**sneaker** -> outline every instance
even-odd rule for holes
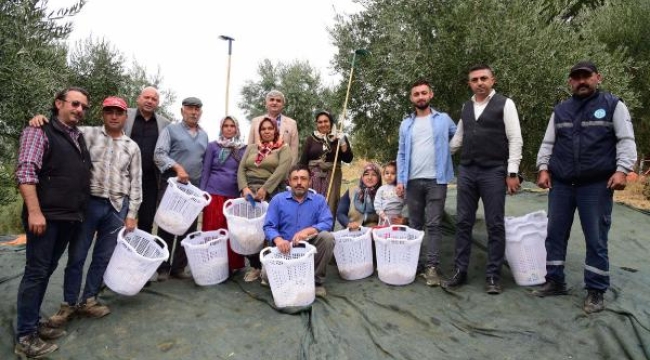
[[[91,318],[101,318],[111,313],[109,307],[98,302],[95,297],[89,298],[84,302],[80,305],[77,311],[78,311],[79,315]]]
[[[253,282],[257,280],[260,277],[261,271],[260,269],[253,268],[249,268],[244,277],[244,281],[247,282]]]
[[[466,283],[467,281],[467,272],[456,269],[452,277],[446,280],[441,283],[441,287],[445,288],[445,289],[458,287]]]
[[[33,333],[26,336],[20,337],[14,348],[14,353],[22,357],[33,358],[41,358],[53,352],[58,349],[58,346],[44,341],[39,337],[37,333]]]
[[[325,287],[321,285],[317,285],[316,287],[315,285],[315,295],[316,297],[325,298],[327,294]]]
[[[64,329],[52,327],[48,326],[47,322],[39,322],[38,329],[38,336],[43,340],[54,340],[63,337],[68,333]]]
[[[604,310],[604,292],[597,290],[591,289],[587,289],[587,295],[584,301],[584,305],[583,310],[588,314],[596,313]]]
[[[72,319],[76,311],[76,306],[72,306],[65,302],[63,302],[60,307],[59,311],[48,319],[48,327],[58,328],[63,326],[71,319]]]
[[[439,272],[437,267],[432,266],[428,266],[425,270],[423,277],[425,278],[427,286],[434,287],[440,286],[441,282]]]
[[[532,295],[540,297],[550,296],[565,295],[568,293],[565,283],[560,283],[553,280],[547,280],[542,286],[542,287],[532,292]]]

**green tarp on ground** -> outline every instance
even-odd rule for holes
[[[243,282],[241,273],[222,284],[210,287],[198,287],[190,280],[153,283],[136,296],[125,297],[106,290],[100,298],[112,308],[112,314],[102,319],[75,319],[67,326],[68,336],[56,341],[61,348],[52,355],[52,359],[352,359],[647,359],[650,354],[650,220],[647,215],[624,206],[616,205],[610,239],[610,252],[612,289],[605,294],[606,308],[604,312],[588,316],[582,311],[583,289],[584,242],[577,218],[572,231],[566,271],[570,295],[540,299],[530,295],[530,289],[516,286],[507,267],[503,272],[504,293],[496,297],[483,292],[485,264],[485,226],[479,218],[475,231],[476,245],[472,254],[469,284],[452,293],[426,286],[421,278],[409,286],[397,287],[385,285],[374,275],[368,279],[350,282],[341,280],[332,265],[328,270],[326,299],[317,299],[310,310],[291,315],[273,309],[270,289]],[[3,304],[0,308],[0,359],[12,359],[16,295],[24,264],[24,252],[6,248],[0,251],[0,296]],[[525,192],[507,199],[506,215],[515,216],[546,209],[545,193]],[[53,275],[42,309],[44,316],[55,313],[62,298],[62,265]],[[447,233],[444,238],[442,265],[447,273],[451,272],[453,234]],[[454,217],[455,191],[450,189],[446,210]]]

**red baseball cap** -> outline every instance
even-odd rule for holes
[[[113,107],[119,108],[123,110],[127,110],[127,105],[124,99],[123,99],[119,97],[108,97],[103,101],[102,108]]]

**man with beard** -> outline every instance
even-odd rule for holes
[[[264,226],[265,237],[283,253],[288,253],[293,245],[297,245],[299,241],[307,241],[316,247],[317,251],[314,258],[315,272],[316,297],[326,297],[326,291],[323,285],[326,275],[326,268],[332,257],[334,246],[334,236],[329,231],[333,226],[333,218],[325,197],[309,190],[309,183],[311,176],[309,168],[303,164],[297,164],[292,167],[289,172],[288,182],[291,190],[280,193],[273,197],[269,205],[266,216]]]
[[[595,64],[589,61],[581,61],[571,68],[568,81],[574,96],[555,106],[537,157],[538,176],[537,185],[541,188],[550,190],[548,196],[548,229],[546,241],[547,259],[546,283],[533,293],[540,297],[567,294],[564,272],[567,246],[576,208],[579,214],[586,245],[586,258],[584,266],[584,280],[587,293],[582,309],[588,314],[604,310],[603,294],[609,287],[608,233],[610,229],[614,190],[623,190],[626,185],[626,176],[636,164],[637,154],[631,117],[625,104],[618,97],[598,89],[601,79]]]
[[[425,80],[418,80],[410,87],[410,99],[416,110],[403,120],[399,130],[399,144],[397,158],[397,195],[401,197],[405,196],[409,214],[409,223],[412,228],[422,231],[426,226],[426,253],[424,277],[428,286],[440,286],[439,256],[442,237],[442,223],[448,183],[454,176],[451,155],[449,151],[449,142],[456,131],[456,126],[449,116],[430,107],[430,102],[434,95],[431,85]]]
[[[449,280],[442,284],[446,287],[458,287],[466,282],[472,242],[472,230],[475,222],[479,199],[483,202],[488,235],[488,255],[485,290],[489,294],[500,294],[502,290],[500,279],[500,274],[505,255],[505,228],[504,224],[505,202],[505,194],[515,194],[521,185],[518,175],[523,143],[517,110],[514,101],[492,90],[496,80],[489,66],[481,64],[470,68],[468,76],[468,84],[474,94],[463,106],[457,132],[450,144],[452,153],[462,147],[457,184],[457,223],[455,245],[455,272]]]

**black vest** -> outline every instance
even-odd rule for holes
[[[463,136],[461,158],[460,163],[463,165],[475,164],[481,166],[490,167],[506,165],[509,156],[508,145],[508,141],[505,130],[504,118],[503,117],[505,104],[507,97],[496,93],[490,100],[479,118],[476,121],[474,110],[474,105],[471,100],[466,102],[463,106],[461,117],[463,124]]]
[[[46,135],[49,143],[49,147],[43,156],[43,163],[38,175],[39,182],[36,188],[41,211],[47,220],[83,221],[90,192],[90,174],[92,163],[83,136],[78,136],[79,149],[58,120],[54,116],[51,121],[42,128]]]
[[[555,136],[555,142],[549,162],[549,170],[553,177],[565,182],[586,183],[608,179],[616,170],[616,137],[613,126],[613,114],[620,99],[610,93],[597,91],[589,97],[582,99],[575,96],[557,105],[554,110]]]

